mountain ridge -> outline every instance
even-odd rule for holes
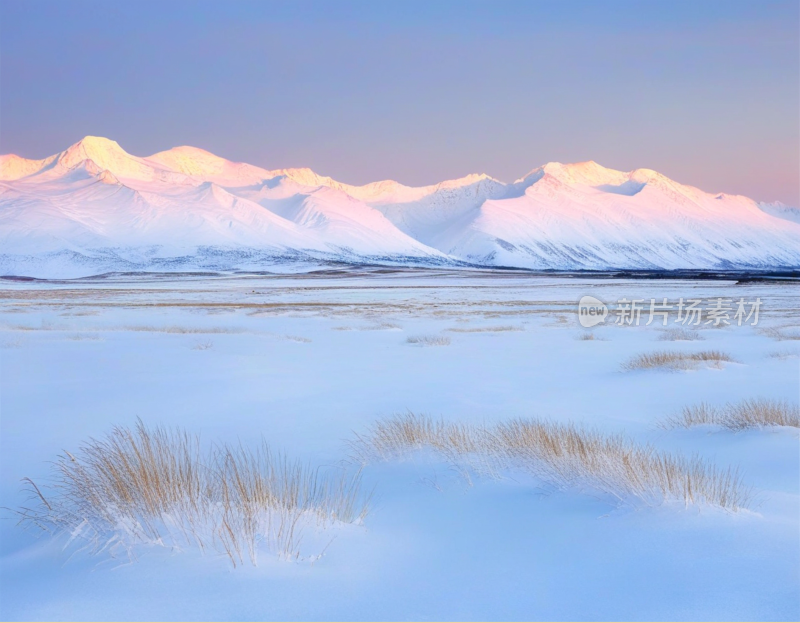
[[[359,186],[345,184],[302,167],[271,170],[223,158],[196,147],[181,146],[143,157],[131,155],[112,139],[88,136],[63,151],[37,161],[10,154],[0,157],[0,271],[7,274],[93,271],[114,263],[113,257],[135,257],[141,269],[164,263],[186,269],[209,265],[198,257],[225,257],[215,268],[232,269],[242,266],[242,257],[331,259],[349,262],[406,263],[499,266],[552,270],[654,269],[775,269],[800,267],[800,221],[797,210],[778,204],[758,203],[742,195],[713,194],[675,181],[649,168],[620,172],[591,161],[569,164],[550,161],[509,184],[480,173],[417,188],[387,179]],[[63,260],[63,251],[81,259]]]

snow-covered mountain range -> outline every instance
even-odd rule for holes
[[[12,155],[0,156],[0,274],[45,277],[82,276],[112,271],[268,269],[274,265],[333,260],[358,263],[474,265],[566,270],[599,269],[775,269],[800,267],[800,211],[778,204],[761,204],[742,196],[708,193],[673,181],[650,169],[620,172],[589,162],[574,164],[548,163],[509,185],[480,174],[424,187],[408,187],[390,180],[359,186],[346,185],[306,169],[266,170],[249,164],[232,162],[197,148],[178,147],[146,157],[132,156],[109,138],[86,137],[66,150],[43,160],[31,160]]]

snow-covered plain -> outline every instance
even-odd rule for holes
[[[410,187],[388,180],[354,187],[304,169],[266,170],[249,164],[232,162],[197,148],[178,147],[146,157],[133,156],[109,138],[87,137],[61,152],[39,161],[11,155],[0,156],[0,274],[52,278],[89,276],[113,271],[262,270],[270,266],[334,260],[348,262],[395,265],[520,267],[539,270],[626,269],[783,269],[800,267],[800,226],[797,209],[778,204],[760,204],[747,197],[708,192],[679,183],[649,168],[622,172],[591,162],[571,164],[547,163],[509,184],[477,173],[425,187]]]
[[[348,455],[347,442],[377,419],[408,410],[456,421],[477,423],[534,417],[582,423],[670,450],[697,454],[721,466],[738,465],[759,496],[750,509],[733,513],[700,505],[622,505],[591,491],[552,489],[518,472],[498,480],[472,473],[471,482],[446,462],[425,454],[365,467],[364,480],[376,492],[364,523],[340,530],[319,561],[286,562],[262,551],[258,565],[232,569],[224,555],[139,547],[135,562],[86,554],[33,530],[21,530],[8,510],[0,523],[0,617],[5,620],[28,619],[457,619],[800,620],[800,443],[797,429],[764,429],[737,433],[709,428],[665,432],[655,424],[684,407],[704,401],[717,405],[757,396],[797,402],[800,323],[797,286],[786,282],[682,281],[546,277],[510,272],[342,270],[290,275],[128,276],[57,282],[3,281],[0,291],[0,505],[14,509],[26,503],[19,478],[46,479],[49,460],[118,424],[180,425],[208,440],[254,441],[262,437],[291,455],[318,465],[335,465]],[[700,342],[664,342],[661,326],[597,326],[587,341],[575,315],[578,299],[587,293],[607,302],[623,298],[761,298],[759,327],[699,328]],[[634,355],[667,348],[689,352],[715,348],[730,353],[737,363],[688,371],[622,371],[621,364]],[[449,336],[449,345],[425,347],[406,340],[418,336]]]

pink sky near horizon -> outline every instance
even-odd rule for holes
[[[540,2],[470,3],[358,3],[276,5],[247,2],[184,2],[105,5],[77,1],[49,4],[47,12],[30,3],[3,2],[0,9],[0,151],[37,159],[54,154],[90,134],[112,138],[133,155],[147,155],[179,145],[193,145],[221,156],[267,168],[304,167],[346,183],[361,184],[386,178],[421,186],[478,172],[508,182],[549,161],[572,162],[592,160],[615,170],[649,168],[706,191],[746,195],[758,200],[800,205],[800,11],[796,2],[612,3],[565,2],[555,6]]]

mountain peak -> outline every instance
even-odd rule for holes
[[[117,142],[109,138],[89,135],[87,135],[75,145],[81,145],[85,148],[91,150],[113,151],[116,150],[124,151]]]
[[[120,153],[128,155],[120,146],[116,141],[107,138],[94,136],[86,136],[65,150],[63,154],[76,154],[84,155],[94,160],[93,156],[101,158],[108,154]]]
[[[225,159],[200,148],[188,146],[179,146],[168,150],[162,151],[147,157],[148,161],[153,162],[174,171],[193,176],[212,176],[221,174],[227,165],[231,163]]]
[[[259,167],[245,163],[232,161],[200,148],[189,146],[180,146],[148,156],[145,161],[167,169],[174,172],[201,179],[212,179],[223,185],[243,185],[252,184],[274,176],[271,172]]]
[[[86,160],[90,160],[102,169],[108,170],[116,167],[128,160],[134,160],[135,158],[123,150],[116,141],[102,137],[86,136],[58,155],[58,162],[66,168],[72,168]]]
[[[449,180],[439,183],[437,186],[441,188],[457,188],[472,185],[486,180],[493,181],[498,181],[487,174],[483,173],[472,173],[457,179]]]
[[[559,162],[549,162],[541,168],[546,173],[565,183],[592,186],[620,184],[627,180],[627,173],[604,167],[592,160],[588,161],[569,164],[563,164]]]
[[[65,150],[47,158],[37,160],[24,158],[13,154],[3,155],[0,159],[0,179],[7,180],[14,180],[33,175],[48,169],[55,162],[65,169],[71,169],[86,161],[91,161],[98,170],[110,169],[112,165],[128,159],[135,159],[122,149],[116,141],[102,137],[86,136]]]

